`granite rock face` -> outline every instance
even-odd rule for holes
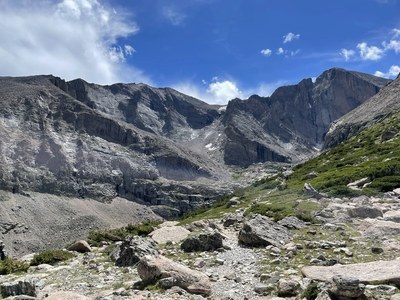
[[[324,148],[332,148],[334,147],[343,141],[355,135],[364,129],[374,124],[379,122],[394,113],[400,111],[400,103],[399,99],[400,89],[400,76],[398,78],[386,85],[380,92],[358,107],[337,120],[331,125],[326,137]],[[397,134],[397,130],[389,130],[381,136],[383,141],[389,140]]]
[[[335,68],[324,72],[313,83],[312,79],[304,79],[297,85],[279,87],[270,97],[260,97],[255,95],[246,100],[235,99],[229,102],[222,120],[226,137],[224,148],[224,157],[225,163],[234,165],[247,166],[254,163],[268,161],[284,162],[301,160],[323,145],[325,136],[329,128],[330,123],[346,114],[373,96],[384,86],[389,82],[388,80],[361,73]]]

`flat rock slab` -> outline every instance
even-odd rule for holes
[[[337,275],[340,275],[348,277],[353,277],[359,279],[361,283],[372,284],[379,282],[388,282],[396,284],[400,284],[400,259],[389,261],[377,261],[366,263],[362,263],[345,265],[323,266],[310,266],[302,268],[302,272],[305,277],[315,280],[327,282],[331,282],[333,277]]]
[[[161,228],[157,229],[150,234],[150,235],[153,239],[155,241],[159,244],[164,244],[168,242],[173,242],[178,243],[185,239],[189,236],[190,232],[190,231],[185,228],[181,226],[162,226]]]

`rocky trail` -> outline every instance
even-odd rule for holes
[[[129,237],[124,241],[89,248],[86,253],[73,252],[75,257],[55,265],[42,264],[30,267],[27,272],[0,276],[0,288],[3,299],[96,299],[100,300],[123,299],[222,299],[226,300],[247,299],[345,299],[374,299],[398,300],[400,296],[398,288],[400,284],[399,234],[400,230],[398,214],[400,202],[396,193],[389,193],[381,198],[368,197],[307,199],[302,201],[318,201],[322,207],[314,214],[320,223],[308,223],[294,217],[287,217],[277,222],[260,215],[244,215],[245,209],[240,208],[220,219],[196,221],[186,225],[180,225],[176,222],[164,222],[147,237]],[[23,258],[29,262],[34,255],[28,255]]]

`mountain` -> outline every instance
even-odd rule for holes
[[[347,114],[337,120],[332,124],[326,137],[324,148],[330,148],[334,147],[340,143],[353,136],[364,129],[369,127],[374,124],[383,120],[393,114],[400,111],[400,103],[399,99],[400,91],[400,77],[389,84],[377,94],[361,105]]]
[[[313,82],[312,79],[306,79],[295,85],[279,87],[270,97],[260,97],[255,95],[246,100],[235,99],[229,102],[222,120],[226,139],[222,145],[225,163],[234,165],[247,166],[254,163],[267,161],[288,162],[299,162],[314,153],[321,148],[324,142],[325,135],[328,130],[330,123],[352,110],[374,95],[390,81],[366,74],[335,68],[324,72]]]
[[[226,107],[211,105],[168,88],[155,88],[142,84],[119,84],[101,86],[78,79],[68,82],[51,75],[20,77],[0,77],[0,221],[0,238],[9,243],[17,242],[13,250],[18,253],[40,250],[50,243],[45,237],[53,236],[52,244],[59,244],[81,237],[91,228],[102,228],[136,222],[159,215],[166,218],[175,218],[200,206],[210,204],[220,197],[257,178],[268,175],[281,165],[275,167],[253,166],[245,170],[241,168],[260,162],[296,162],[317,152],[330,123],[375,94],[388,81],[370,75],[338,69],[325,71],[314,83],[310,78],[296,85],[281,87],[270,97],[253,96],[246,100],[233,99]],[[59,222],[71,229],[72,235],[56,235],[51,224]],[[121,223],[104,216],[111,210],[114,217],[120,215]],[[59,201],[73,201],[70,210]],[[137,211],[130,221],[126,211]],[[30,225],[25,221],[29,216],[34,216]],[[105,205],[92,204],[93,200]]]

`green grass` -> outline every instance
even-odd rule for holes
[[[88,235],[88,243],[93,246],[98,246],[102,241],[111,242],[120,241],[124,240],[127,236],[132,235],[146,236],[153,231],[154,231],[155,227],[159,225],[161,221],[153,221],[149,220],[139,224],[130,224],[125,227],[115,229],[99,231],[90,231]]]
[[[32,266],[36,266],[42,264],[48,264],[53,265],[60,262],[65,261],[74,257],[76,256],[72,253],[67,251],[61,250],[49,250],[34,255],[34,256],[30,264]]]
[[[294,215],[306,221],[314,222],[313,213],[320,208],[317,203],[297,201],[308,198],[303,193],[303,187],[305,183],[309,183],[319,191],[334,197],[355,197],[361,195],[379,195],[383,193],[400,187],[400,139],[397,135],[388,141],[384,136],[386,132],[400,132],[400,113],[397,113],[370,127],[331,150],[327,151],[316,157],[295,167],[292,174],[288,177],[277,175],[256,181],[250,186],[222,198],[212,205],[200,208],[184,216],[180,224],[184,224],[203,219],[221,218],[224,214],[233,212],[239,208],[246,208],[246,214],[255,213],[266,215],[276,220],[280,220],[286,216]],[[361,190],[353,190],[347,187],[347,184],[366,177],[370,178],[370,184]],[[241,203],[235,207],[227,208],[226,204],[231,197],[238,197]],[[311,172],[317,173],[316,177],[308,178]]]
[[[25,262],[10,258],[6,258],[5,260],[0,260],[0,275],[4,275],[13,273],[26,272],[29,267],[29,264],[25,263]]]
[[[374,125],[363,131],[359,134],[333,149],[322,154],[315,158],[295,167],[294,172],[289,178],[288,183],[289,187],[300,188],[307,182],[311,183],[315,188],[323,192],[327,192],[334,196],[352,196],[362,194],[371,195],[389,191],[400,186],[400,140],[397,135],[393,139],[386,141],[381,138],[385,132],[390,131],[400,132],[400,114],[397,113],[381,122]],[[370,185],[364,188],[362,192],[352,191],[347,188],[348,183],[367,177],[372,181]],[[308,180],[306,175],[313,171],[317,172],[318,176]]]

